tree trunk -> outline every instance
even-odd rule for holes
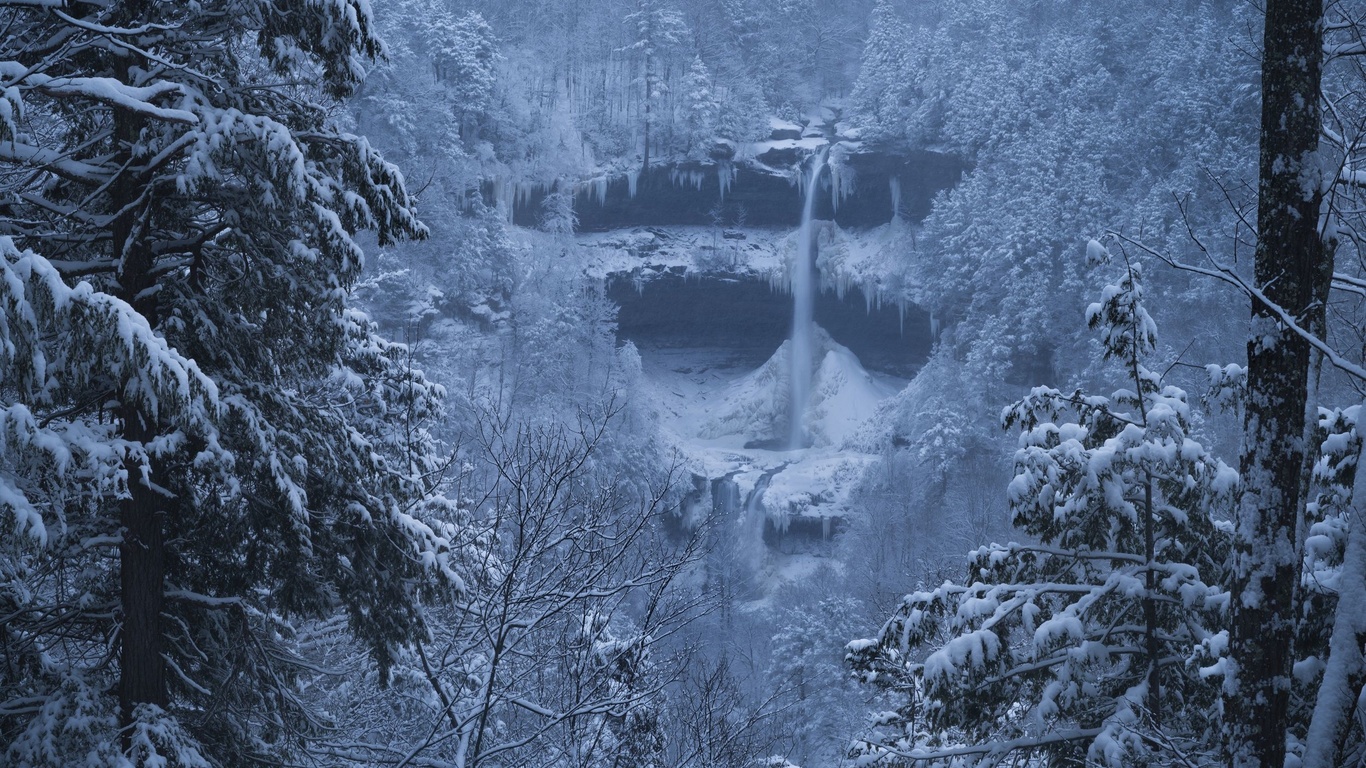
[[[1153,482],[1152,474],[1149,470],[1145,475],[1144,522],[1145,552],[1145,595],[1143,601],[1145,628],[1145,643],[1148,660],[1148,681],[1147,704],[1153,723],[1160,726],[1161,722],[1160,651],[1158,635],[1158,621],[1156,599],[1157,584],[1156,579]],[[1146,428],[1147,417],[1145,412],[1144,419]]]
[[[1295,615],[1294,600],[1300,565],[1297,531],[1310,346],[1278,321],[1271,306],[1254,299],[1248,353],[1248,392],[1241,466],[1243,489],[1236,520],[1229,677],[1224,688],[1224,732],[1227,763],[1233,768],[1282,768],[1284,757]],[[1269,302],[1302,320],[1325,300],[1318,275],[1328,254],[1318,232],[1321,191],[1317,158],[1322,50],[1322,0],[1268,0],[1264,34],[1258,228],[1254,281]]]
[[[121,643],[119,699],[123,726],[128,726],[137,705],[147,703],[165,707],[167,702],[160,616],[162,608],[165,565],[163,523],[158,494],[141,479],[143,468],[133,460],[124,465],[129,473],[130,498],[122,502],[121,517],[124,540],[120,547],[121,563],[120,595],[123,612]],[[133,407],[124,407],[124,438],[141,441],[152,436]]]
[[[166,676],[160,620],[164,596],[165,549],[161,495],[151,486],[153,469],[131,458],[124,465],[128,475],[129,498],[122,501],[119,515],[124,537],[120,549],[120,598],[123,616],[121,633],[119,697],[121,724],[128,727],[139,704],[167,705]],[[141,238],[140,206],[134,204],[144,189],[135,161],[126,167],[110,188],[113,209],[122,212],[111,225],[113,255],[118,263],[119,296],[143,315],[155,328],[155,300],[148,290],[154,284],[152,255]],[[133,403],[124,402],[118,409],[124,439],[143,444],[157,436],[157,425]],[[114,116],[115,139],[126,159],[131,159],[144,121],[132,112],[116,110]],[[125,750],[129,749],[129,731],[124,729]]]
[[[644,141],[642,171],[648,171],[650,158],[651,107],[653,96],[653,75],[650,63],[647,58],[645,81],[644,120]]]

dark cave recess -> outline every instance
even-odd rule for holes
[[[617,337],[622,342],[629,340],[641,348],[707,348],[731,350],[738,358],[756,366],[766,360],[791,333],[792,301],[790,294],[773,290],[767,281],[756,276],[697,275],[670,270],[641,282],[621,272],[607,281],[608,297],[619,305]],[[929,315],[916,306],[874,305],[870,308],[861,290],[850,288],[841,300],[832,289],[817,296],[814,320],[837,342],[849,348],[868,370],[910,379],[928,357],[932,343]]]

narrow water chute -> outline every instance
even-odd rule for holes
[[[816,254],[815,229],[813,222],[820,175],[826,164],[828,149],[823,149],[813,158],[805,187],[805,200],[798,238],[798,250],[792,273],[793,315],[789,378],[790,388],[788,449],[793,450],[805,447],[806,437],[805,411],[809,401],[812,376],[814,309],[816,294],[815,264]]]

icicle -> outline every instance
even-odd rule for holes
[[[680,187],[687,185],[691,185],[696,191],[700,192],[705,180],[705,176],[702,170],[682,170],[676,167],[670,169],[670,181],[673,186]]]
[[[575,195],[595,200],[599,207],[605,207],[607,192],[610,179],[605,175],[577,183],[575,190]]]
[[[830,171],[831,203],[833,213],[837,213],[842,196],[841,177],[841,166],[837,163],[829,163]]]
[[[900,178],[894,174],[889,177],[889,187],[892,204],[892,218],[894,221],[899,219],[900,215],[901,205],[902,187]]]
[[[852,284],[853,278],[847,274],[842,272],[834,276],[834,285],[838,300],[843,301],[848,291]]]
[[[700,189],[700,185],[694,178],[695,175],[700,175],[700,172],[682,170],[676,167],[672,167],[669,173],[671,185],[675,187],[683,187],[689,184],[693,184]]]
[[[930,328],[932,341],[938,340],[940,331],[939,330],[939,320],[935,313],[930,313]]]
[[[782,273],[777,270],[771,271],[767,273],[767,279],[771,292],[780,293],[787,295],[791,293],[792,286],[791,282],[792,278],[792,273],[790,269],[785,269]]]
[[[723,203],[726,196],[735,178],[736,173],[734,167],[729,163],[722,163],[717,165],[718,182],[720,193],[720,199]]]
[[[509,224],[513,224],[515,211],[514,204],[515,191],[514,190],[514,183],[507,179],[499,179],[495,185],[495,199],[502,208]]]
[[[636,169],[627,173],[628,189],[628,195],[629,199],[634,200],[637,194],[638,186],[641,174],[641,169]]]

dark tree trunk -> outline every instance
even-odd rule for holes
[[[646,65],[644,111],[644,142],[642,170],[648,172],[650,159],[651,122],[652,118],[651,109],[654,87],[652,66],[647,57]]]
[[[163,655],[161,615],[164,598],[165,554],[162,497],[151,485],[153,468],[133,459],[125,462],[130,496],[121,503],[120,518],[124,538],[120,548],[120,596],[123,622],[121,632],[119,698],[122,726],[128,725],[138,704],[167,705],[166,667]],[[144,244],[142,206],[135,204],[145,185],[132,154],[144,121],[136,115],[116,109],[114,117],[115,138],[123,155],[132,160],[111,187],[112,210],[123,211],[111,224],[113,255],[118,262],[119,297],[133,306],[155,327],[155,301],[149,290],[154,284],[152,255]],[[158,435],[158,425],[133,402],[124,402],[118,409],[124,439],[138,443],[145,443]]]
[[[1271,306],[1254,298],[1248,353],[1248,392],[1242,461],[1243,494],[1239,504],[1235,543],[1230,654],[1234,663],[1224,700],[1226,758],[1231,767],[1281,768],[1284,758],[1295,614],[1295,590],[1300,568],[1297,528],[1301,489],[1300,474],[1305,451],[1305,405],[1308,394],[1309,345],[1277,319]],[[1318,230],[1321,187],[1317,162],[1322,54],[1322,0],[1268,0],[1265,20],[1259,182],[1258,240],[1254,281],[1268,301],[1304,323],[1326,299],[1320,276],[1329,257]]]
[[[120,549],[121,561],[120,593],[123,612],[120,666],[121,674],[119,692],[122,722],[126,726],[138,704],[147,703],[165,707],[167,702],[160,616],[163,604],[165,563],[163,523],[158,494],[139,479],[143,468],[131,460],[127,465],[131,497],[122,503],[121,516],[124,539]],[[141,422],[141,416],[132,407],[124,407],[124,437],[131,440],[148,440],[153,435]]]
[[[1148,668],[1148,682],[1147,707],[1154,724],[1161,726],[1161,700],[1160,655],[1157,608],[1155,595],[1157,591],[1155,553],[1155,533],[1153,481],[1151,472],[1147,472],[1145,477],[1144,518],[1145,558],[1146,568],[1143,607],[1145,626],[1145,640]],[[1146,426],[1147,417],[1145,412],[1144,421]]]

